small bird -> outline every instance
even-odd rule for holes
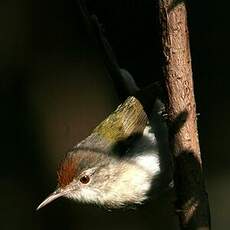
[[[50,195],[38,206],[37,210],[54,200],[60,197],[66,197],[80,202],[91,203],[108,208],[121,208],[130,205],[140,204],[147,199],[149,191],[160,173],[161,169],[159,155],[159,145],[153,128],[140,101],[135,96],[130,96],[111,114],[93,130],[92,134],[75,146],[66,156],[60,166],[57,173],[58,179],[58,188]]]

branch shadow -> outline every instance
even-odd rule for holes
[[[186,225],[191,229],[199,227],[210,227],[210,214],[208,202],[208,195],[205,189],[205,181],[201,164],[195,156],[194,152],[189,150],[185,150],[180,153],[178,157],[174,157],[174,179],[175,191],[177,195],[177,199],[175,203],[175,207],[178,215],[181,220],[180,222],[182,226],[186,221]],[[180,208],[183,207],[183,210]],[[183,212],[186,211],[186,213]]]
[[[170,135],[174,135],[178,133],[184,125],[188,117],[188,112],[189,111],[185,110],[178,114],[178,115],[175,119],[169,122],[168,121],[169,133]]]
[[[197,153],[188,149],[183,149],[177,156],[173,156],[173,171],[174,187],[177,198],[175,205],[176,210],[179,217],[182,228],[186,225],[190,229],[194,229],[198,227],[202,228],[209,229],[210,225],[210,214],[208,200],[208,195],[205,190],[205,180],[203,172],[202,165],[198,157],[195,157],[200,153]],[[184,125],[188,118],[188,111],[184,110],[172,121],[169,124],[169,130],[170,140],[174,140],[174,135],[178,133]],[[173,143],[170,143],[172,148],[173,150]]]

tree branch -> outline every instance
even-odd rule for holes
[[[175,171],[174,176],[175,189],[177,198],[176,207],[180,222],[181,229],[187,229],[206,230],[210,229],[210,216],[208,198],[205,190],[204,179],[202,169],[202,163],[198,138],[197,125],[196,108],[193,87],[191,60],[189,41],[189,37],[187,25],[187,15],[185,1],[159,0],[160,19],[160,23],[162,31],[162,46],[164,62],[163,69],[168,100],[167,107],[169,130],[169,135],[170,147],[173,154]]]

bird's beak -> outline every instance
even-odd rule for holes
[[[51,202],[60,197],[64,196],[67,192],[66,190],[61,189],[57,189],[56,191],[51,194],[38,206],[36,210],[39,210],[40,209]]]

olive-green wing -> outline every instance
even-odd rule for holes
[[[137,134],[142,134],[145,127],[146,127],[148,120],[147,116],[139,100],[134,97],[128,97],[124,103],[118,106],[118,108],[112,113],[93,130],[92,134],[85,139],[76,146],[76,148],[82,148],[93,149],[105,152],[110,152],[115,144],[126,139],[131,136]]]

